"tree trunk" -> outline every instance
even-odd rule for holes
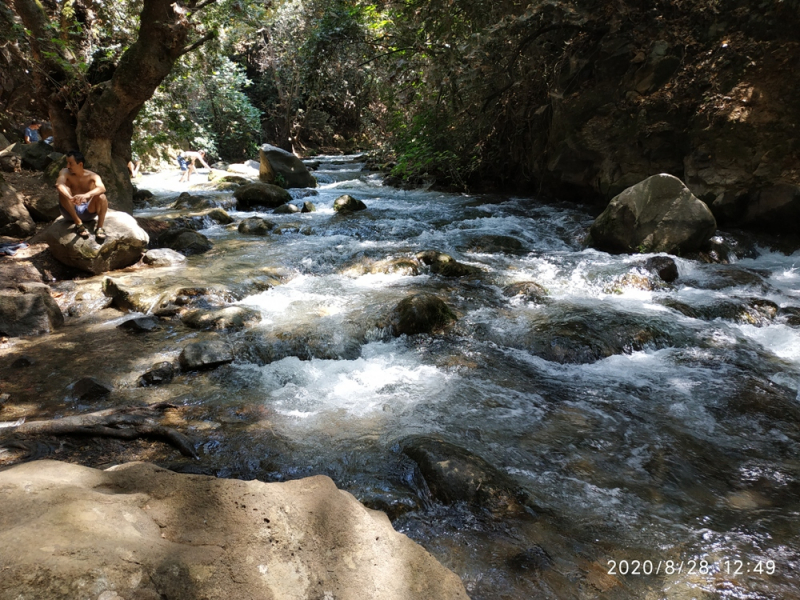
[[[125,51],[111,79],[92,86],[85,99],[79,99],[80,108],[73,119],[69,106],[76,98],[63,98],[57,82],[63,80],[65,65],[70,65],[71,54],[54,43],[43,6],[36,0],[14,0],[16,11],[31,32],[31,42],[37,62],[48,75],[40,84],[41,92],[49,92],[51,120],[55,128],[57,148],[63,151],[76,148],[82,151],[86,159],[86,166],[100,175],[106,187],[110,207],[132,213],[132,187],[127,169],[133,132],[133,122],[144,103],[150,98],[181,55],[198,47],[213,36],[208,34],[190,46],[186,43],[193,26],[173,0],[143,0],[138,40]],[[191,10],[198,2],[191,0],[187,4]],[[59,51],[60,59],[52,57],[54,51]]]

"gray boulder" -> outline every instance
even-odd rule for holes
[[[36,222],[51,222],[61,216],[58,194],[54,187],[40,193],[24,197],[24,204],[30,215]]]
[[[20,142],[10,145],[0,153],[0,156],[5,156],[10,154],[14,154],[20,157],[23,167],[38,171],[44,171],[53,161],[50,155],[54,151],[53,147],[43,141],[32,144],[25,144]]]
[[[14,237],[27,237],[33,233],[35,229],[35,224],[24,204],[22,196],[0,176],[0,235]]]
[[[41,293],[17,294],[0,293],[0,334],[11,337],[40,335],[50,333],[64,324],[64,317],[59,307],[53,298],[48,294]]]
[[[276,214],[292,214],[300,212],[300,209],[296,205],[292,204],[285,204],[276,208],[273,212]]]
[[[158,241],[160,246],[169,248],[187,256],[189,255],[205,253],[213,247],[212,242],[205,236],[196,231],[186,228],[177,228],[165,232],[160,235]]]
[[[596,219],[590,229],[591,241],[595,248],[611,252],[647,252],[684,253],[697,250],[710,239],[716,230],[716,222],[708,206],[693,195],[680,179],[668,174],[660,174],[648,178],[624,191],[612,199],[605,211]]]
[[[84,377],[68,385],[68,391],[71,397],[75,400],[84,402],[89,401],[98,400],[110,394],[113,390],[113,386],[92,377]]]
[[[269,144],[264,144],[259,151],[260,162],[259,177],[263,183],[276,184],[280,182],[285,188],[314,188],[317,184],[316,179],[311,175],[303,162],[291,153]]]
[[[483,272],[479,268],[464,264],[457,261],[448,254],[432,250],[417,253],[415,257],[430,267],[432,272],[447,277],[461,277],[478,275]]]
[[[232,350],[226,343],[220,340],[207,341],[192,343],[184,348],[179,357],[179,362],[182,370],[186,371],[206,369],[211,369],[231,362],[235,359]]]
[[[241,221],[238,227],[238,231],[241,233],[251,235],[267,235],[268,232],[274,228],[275,224],[258,217],[250,217]]]
[[[157,249],[148,250],[142,259],[144,263],[154,267],[175,266],[186,262],[186,257],[182,254],[169,248],[161,248]]]
[[[94,274],[98,274],[127,267],[138,262],[147,249],[149,237],[132,216],[120,211],[108,210],[104,225],[108,238],[102,243],[98,243],[93,235],[96,222],[86,223],[91,233],[87,239],[82,238],[75,233],[73,223],[60,216],[43,234],[43,239],[48,245],[53,256],[62,263]]]
[[[304,213],[316,212],[316,206],[310,201],[304,201],[303,204],[301,212]]]
[[[344,214],[345,213],[350,213],[367,209],[367,206],[361,201],[349,195],[344,195],[337,198],[334,202],[333,208],[335,212]]]
[[[165,361],[154,364],[152,368],[141,376],[138,381],[138,387],[145,387],[153,385],[165,384],[171,382],[175,375],[175,368],[172,363]]]
[[[250,183],[237,188],[234,193],[239,208],[248,208],[254,206],[263,206],[271,208],[275,208],[292,200],[291,195],[284,189],[278,186],[266,183]]]

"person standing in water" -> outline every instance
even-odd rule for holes
[[[195,164],[195,160],[199,160],[204,166],[206,168],[210,169],[210,166],[204,161],[205,151],[202,150],[198,151],[182,151],[179,155],[177,159],[182,172],[179,182],[187,181],[188,183],[191,174],[196,170]]]

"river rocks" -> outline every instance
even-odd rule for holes
[[[235,190],[234,195],[240,209],[246,209],[255,206],[262,206],[270,208],[274,208],[291,201],[292,197],[286,190],[280,187],[266,183],[251,183],[239,187]]]
[[[233,361],[234,357],[231,348],[224,342],[220,340],[212,340],[192,343],[183,348],[178,360],[183,371],[211,369]]]
[[[257,179],[259,176],[259,171],[260,165],[258,161],[250,160],[241,163],[235,163],[228,166],[226,170],[231,173],[241,174],[248,178]]]
[[[0,175],[0,235],[15,237],[26,237],[32,234],[35,229],[35,224],[24,204],[22,196],[11,186],[6,183]]]
[[[238,227],[238,232],[249,235],[267,235],[276,225],[259,217],[250,217],[241,221]]]
[[[6,156],[12,154],[19,156],[23,167],[38,171],[44,171],[53,160],[50,155],[53,153],[53,147],[43,141],[32,144],[25,144],[21,142],[16,143],[9,146],[0,152],[0,156]]]
[[[220,208],[215,208],[210,211],[204,215],[216,223],[224,225],[233,223],[233,219],[224,209]]]
[[[678,270],[675,261],[671,258],[663,256],[657,256],[649,259],[644,263],[643,268],[658,275],[665,283],[673,283],[678,277]]]
[[[289,152],[268,144],[263,144],[259,152],[260,161],[259,170],[259,177],[263,183],[280,185],[286,188],[314,188],[317,184],[316,179],[309,173],[307,168],[302,161]]]
[[[716,221],[707,206],[695,197],[678,178],[667,174],[659,174],[651,177],[629,188],[611,200],[607,208],[595,221],[589,230],[594,248],[614,252],[655,252],[680,253],[699,249],[716,232]]]
[[[118,329],[120,329],[132,333],[149,333],[160,328],[158,320],[153,317],[135,317],[137,318],[130,319],[118,325]]]
[[[0,544],[15,551],[4,556],[3,598],[90,598],[99,600],[142,599],[254,598],[336,600],[469,600],[460,579],[407,537],[395,532],[385,514],[365,509],[351,494],[339,490],[329,477],[319,476],[282,483],[268,483],[179,474],[147,463],[131,463],[100,470],[54,461],[36,461],[14,466],[0,473],[0,489],[4,489],[4,501],[0,506]],[[54,557],[53,548],[69,548],[69,552]]]
[[[409,296],[400,302],[394,310],[390,318],[392,331],[395,336],[439,332],[457,320],[457,314],[442,300],[434,295],[422,293]]]
[[[287,203],[280,206],[274,209],[273,214],[290,214],[299,213],[300,209],[294,204]]]
[[[86,224],[90,231],[90,237],[85,240],[75,233],[73,223],[63,218],[58,219],[43,233],[43,239],[48,245],[53,256],[59,261],[67,265],[96,274],[123,268],[138,262],[147,249],[149,237],[145,231],[139,227],[134,218],[128,214],[120,211],[108,210],[104,226],[108,237],[102,244],[96,241],[93,232],[96,222]]]
[[[69,385],[67,389],[70,396],[73,400],[80,402],[89,402],[99,400],[108,395],[113,391],[113,386],[92,377],[84,377]]]
[[[175,368],[173,364],[167,361],[163,361],[153,365],[151,369],[142,375],[138,380],[138,387],[144,387],[170,383],[175,375]]]
[[[202,209],[213,208],[217,206],[215,199],[207,197],[193,195],[187,192],[182,192],[173,205],[173,208],[178,209],[189,209],[198,210]]]
[[[175,266],[185,263],[187,259],[183,254],[169,248],[160,248],[156,249],[148,250],[143,257],[142,261],[146,264],[154,267]]]
[[[153,193],[148,190],[144,189],[138,189],[134,191],[132,198],[134,205],[140,205],[144,204],[153,197]]]
[[[177,251],[186,256],[205,253],[213,247],[212,242],[205,236],[194,230],[187,228],[177,228],[168,230],[161,234],[158,239],[159,245]]]
[[[436,251],[424,251],[416,254],[417,259],[430,266],[432,272],[447,277],[461,277],[478,275],[482,272],[479,268],[463,264],[457,261],[450,255]]]
[[[521,282],[516,282],[508,285],[503,288],[504,295],[508,297],[522,296],[527,302],[541,303],[545,302],[549,294],[548,290],[543,286],[533,281],[525,281]]]
[[[344,195],[335,199],[333,206],[333,210],[338,213],[343,214],[351,213],[359,211],[366,210],[367,206],[361,201],[349,195]]]
[[[524,251],[524,247],[521,241],[511,236],[497,235],[484,235],[473,240],[469,243],[468,250],[472,252],[483,253],[511,253],[509,254],[519,253]]]
[[[307,213],[316,212],[316,207],[313,203],[309,201],[307,201],[303,202],[301,213]]]
[[[463,502],[488,510],[496,517],[525,514],[526,496],[510,478],[483,459],[457,446],[435,438],[420,436],[403,441],[403,453],[410,457],[417,465],[433,497],[444,504]]]
[[[232,329],[236,330],[245,328],[249,325],[257,323],[261,320],[261,316],[260,312],[240,306],[233,306],[220,309],[212,310],[199,309],[185,313],[181,318],[182,322],[189,327],[197,329]]]
[[[47,293],[36,293],[22,294],[0,293],[0,334],[11,337],[40,335],[50,333],[64,324],[64,317],[59,307],[53,298]]]
[[[137,286],[123,284],[109,277],[103,279],[102,287],[104,295],[112,300],[111,304],[118,309],[124,311],[147,313],[155,306],[159,297],[159,294],[148,289]]]

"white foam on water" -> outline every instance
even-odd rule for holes
[[[800,330],[780,324],[773,324],[762,328],[747,324],[738,324],[736,327],[748,338],[756,342],[777,356],[800,366]]]

